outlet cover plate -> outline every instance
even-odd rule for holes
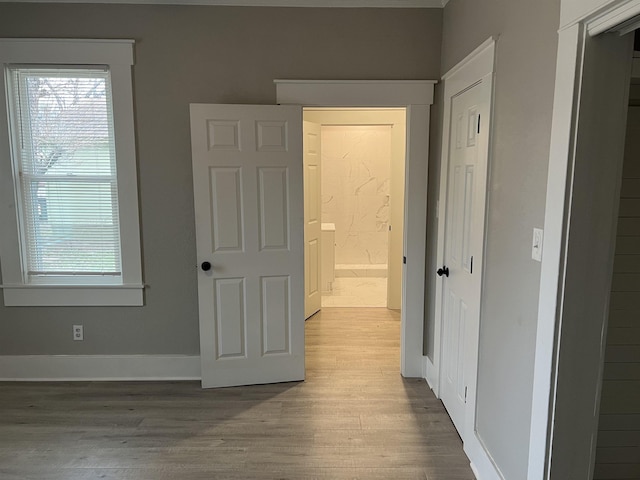
[[[83,325],[73,325],[73,340],[76,341],[82,341],[84,340],[83,329]]]

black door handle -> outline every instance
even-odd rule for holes
[[[207,271],[211,270],[212,266],[210,262],[206,261],[204,262],[202,262],[201,266],[202,270],[206,272]]]
[[[443,276],[449,277],[449,271],[448,267],[444,266],[444,267],[438,269],[436,273],[437,273],[438,276]]]

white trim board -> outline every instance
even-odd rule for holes
[[[139,381],[200,380],[200,355],[21,355],[19,356],[0,356],[0,381]]]
[[[228,6],[251,7],[304,7],[327,8],[443,8],[449,0],[0,0],[0,3],[14,2],[19,3],[54,3],[97,4],[140,4],[145,5],[154,4],[158,5],[203,6]]]

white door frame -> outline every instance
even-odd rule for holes
[[[585,212],[585,181],[577,183],[574,173],[577,159],[585,169],[616,171],[622,163],[624,133],[617,138],[609,132],[604,135],[602,149],[608,149],[607,168],[603,168],[603,157],[585,154],[581,148],[593,133],[598,118],[606,114],[609,130],[625,132],[626,108],[623,67],[607,73],[606,80],[614,88],[622,89],[619,102],[604,113],[593,108],[588,101],[589,91],[583,98],[583,88],[588,75],[593,42],[588,38],[612,29],[640,13],[640,0],[562,0],[551,139],[544,228],[545,232],[539,299],[529,453],[528,480],[567,478],[566,473],[571,471],[571,478],[592,478],[595,453],[595,441],[583,448],[585,436],[594,440],[597,436],[597,421],[606,335],[608,292],[603,290],[595,299],[590,292],[589,305],[593,313],[576,318],[576,312],[580,312],[580,288],[585,279],[568,273],[567,267],[583,261],[589,263],[593,251],[587,251],[583,242],[571,235],[573,225]],[[617,206],[616,197],[619,187],[610,175],[604,175],[607,187],[597,192],[606,204],[589,212],[590,220],[595,224],[608,225]],[[610,252],[596,252],[600,256],[610,256],[589,271],[589,278],[604,278],[611,275],[615,232],[601,229],[593,235],[598,237],[600,245],[608,244]],[[576,375],[575,368],[585,357],[587,351],[600,368],[591,368],[592,361]],[[591,408],[571,408],[587,402]]]
[[[407,132],[405,202],[405,252],[406,260],[403,290],[403,305],[401,317],[401,374],[406,377],[423,377],[423,344],[425,281],[427,202],[427,177],[428,163],[430,106],[433,102],[435,81],[429,80],[385,81],[369,81],[275,80],[277,104],[329,107],[405,107],[407,111]]]
[[[438,220],[437,260],[439,266],[444,264],[446,223],[446,211],[448,194],[449,138],[451,127],[451,115],[452,97],[480,82],[489,82],[489,87],[493,93],[493,80],[495,65],[495,48],[496,38],[491,37],[478,47],[443,76],[444,95],[443,106],[443,127],[441,147]],[[465,352],[469,357],[469,369],[464,371],[476,372],[476,378],[468,378],[469,394],[467,398],[467,412],[463,436],[464,448],[470,460],[477,477],[484,479],[501,478],[477,435],[475,427],[477,370],[478,364],[479,328],[469,334],[469,343],[473,350]],[[442,365],[443,297],[443,282],[440,278],[436,281],[434,327],[434,345],[433,362],[429,357],[425,357],[425,369],[427,381],[435,393],[439,398]],[[487,181],[490,174],[492,109],[493,97],[492,92],[488,110],[488,118],[482,118],[481,123],[489,127],[489,135],[487,141]],[[479,263],[483,264],[484,252],[480,253]],[[479,307],[479,315],[482,316],[482,295]],[[486,235],[486,209],[485,212],[485,228],[482,236]],[[483,265],[480,275],[484,275]]]

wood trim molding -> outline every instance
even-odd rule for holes
[[[0,356],[0,381],[105,381],[200,380],[200,355],[21,355],[19,356]]]

